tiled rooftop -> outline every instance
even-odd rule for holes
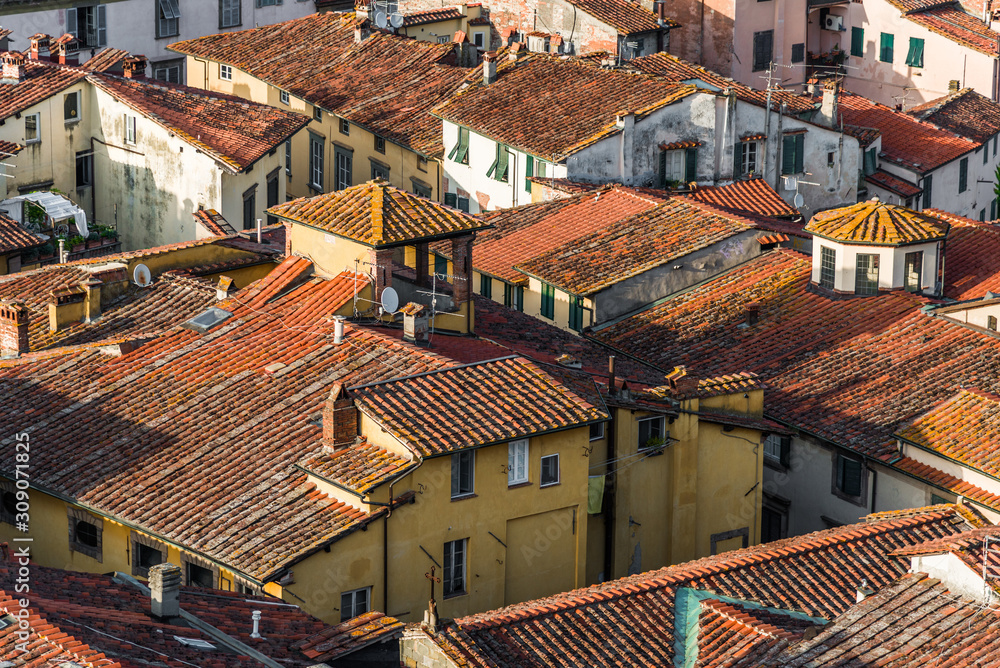
[[[841,119],[845,125],[875,128],[881,133],[881,154],[884,159],[923,174],[975,150],[977,144],[952,132],[937,127],[930,123],[923,122],[911,115],[871,101],[846,91],[839,93],[838,109]]]
[[[997,265],[997,259],[1000,255],[1000,228],[993,224],[984,223],[934,209],[925,209],[922,213],[937,217],[951,224],[946,250],[947,264],[944,279],[944,295],[949,298],[959,300],[977,299],[985,296],[987,291],[1000,292],[1000,269]]]
[[[337,452],[322,452],[307,459],[300,464],[302,468],[351,491],[363,496],[382,483],[403,473],[412,468],[413,462],[381,447],[363,441]]]
[[[214,209],[200,209],[193,214],[196,220],[208,230],[212,234],[222,236],[234,235],[238,233],[227,220],[218,212]]]
[[[30,653],[24,656],[15,649],[17,624],[0,631],[0,658],[14,661],[17,666],[48,667],[91,666],[102,668],[143,668],[154,665],[172,668],[188,668],[193,665],[216,668],[240,668],[258,664],[256,660],[224,647],[217,639],[185,622],[174,623],[157,620],[150,615],[149,595],[133,585],[115,580],[110,576],[69,571],[32,564],[30,606],[32,611]],[[268,657],[289,666],[311,666],[316,662],[294,646],[311,636],[329,628],[296,606],[281,603],[278,599],[214,590],[210,594],[191,587],[181,587],[180,608]],[[23,596],[15,592],[16,566],[0,564],[0,607],[15,613],[21,607],[14,599]],[[219,648],[211,651],[190,647],[176,641],[175,636],[203,640]],[[264,611],[259,626],[263,639],[251,639],[251,614],[255,609]]]
[[[363,127],[380,136],[431,157],[443,154],[440,123],[427,113],[431,107],[447,98],[458,88],[470,70],[452,66],[454,45],[430,43],[376,31],[359,45],[354,43],[354,15],[328,12],[242,31],[219,34],[173,44],[170,48],[178,52],[230,64],[266,82]]]
[[[233,172],[244,171],[310,122],[309,117],[240,98],[158,81],[129,79],[108,74],[92,74],[88,79],[100,89],[146,116],[223,163]]]
[[[390,246],[470,233],[489,227],[489,224],[457,210],[393,187],[383,180],[374,180],[345,189],[311,197],[301,198],[270,208],[269,213],[291,222],[303,224],[374,247]]]
[[[430,371],[448,364],[440,357],[369,330],[348,326],[343,344],[333,345],[330,315],[350,301],[355,286],[352,275],[326,280],[310,277],[311,262],[292,256],[261,280],[215,306],[234,315],[203,334],[179,327],[120,357],[108,357],[96,351],[0,362],[0,401],[7,409],[0,418],[2,432],[31,431],[37,484],[102,513],[130,523],[257,580],[275,577],[283,568],[377,518],[385,508],[368,514],[319,493],[295,463],[321,452],[321,430],[316,421],[333,383],[360,384]],[[43,414],[36,411],[40,401],[48,407]]]
[[[641,4],[631,2],[627,0],[567,0],[570,4],[600,21],[609,25],[622,34],[627,35],[679,27],[679,23],[670,19],[665,19],[665,25],[661,27],[657,22],[656,15],[644,8]]]
[[[469,666],[513,667],[603,665],[691,665],[676,661],[679,648],[692,646],[682,640],[691,629],[690,614],[701,616],[701,605],[688,613],[674,604],[682,588],[706,592],[706,598],[732,597],[768,607],[794,610],[813,617],[832,619],[848,610],[855,602],[857,584],[864,578],[875,588],[885,587],[905,573],[908,564],[889,555],[896,549],[974,528],[953,506],[938,507],[872,516],[869,521],[731,552],[460,619],[442,630],[436,639],[442,647],[463,657]],[[756,624],[775,623],[775,616],[760,614]],[[712,645],[703,645],[711,657]]]
[[[15,84],[7,84],[0,86],[0,119],[5,119],[34,105],[65,89],[86,77],[89,72],[85,69],[61,66],[45,61],[39,61],[28,59],[25,63],[25,79]]]
[[[752,229],[752,222],[700,203],[674,198],[668,202],[627,218],[612,223],[595,232],[577,238],[518,265],[517,269],[574,295],[589,296],[616,284]]]
[[[821,237],[848,244],[900,245],[922,243],[944,239],[951,225],[939,218],[931,216],[900,206],[883,203],[877,200],[870,200],[848,206],[816,213],[804,229]]]
[[[699,186],[697,190],[684,194],[686,198],[711,205],[734,213],[783,218],[793,218],[799,216],[799,212],[790,205],[761,177],[737,182],[724,186]]]
[[[124,50],[109,47],[99,52],[93,57],[88,59],[81,67],[85,69],[97,72],[105,72],[113,70],[120,70],[122,61],[130,56],[129,52]]]
[[[23,228],[15,221],[4,215],[0,214],[0,255],[12,253],[41,245],[44,242],[38,237]],[[0,146],[0,151],[4,151],[4,147]],[[4,158],[0,156],[0,162]]]
[[[1000,132],[1000,105],[970,88],[966,88],[910,109],[908,113],[921,120],[927,121],[977,143],[985,143]]]
[[[511,357],[430,372],[417,377],[389,381],[350,389],[360,409],[420,456],[434,456],[462,449],[517,439],[606,419],[608,414],[594,384],[587,376],[560,367],[540,365],[524,358]],[[437,418],[429,421],[427,415],[433,415]]]
[[[373,644],[384,642],[400,636],[403,630],[403,622],[373,610],[353,618],[315,634],[296,644],[295,648],[304,655],[316,662],[325,662],[333,660]]]
[[[911,198],[923,192],[921,188],[910,182],[883,170],[879,169],[871,174],[865,176],[865,180],[871,184],[894,193],[904,198]]]
[[[647,75],[619,70],[603,70],[599,64],[587,59],[562,57],[533,53],[523,53],[513,62],[503,50],[497,62],[497,79],[488,86],[483,83],[482,64],[470,78],[469,86],[432,110],[435,115],[503,143],[549,161],[560,162],[570,155],[602,139],[621,132],[616,124],[617,114],[623,111],[635,112],[637,122],[655,110],[677,102],[697,92],[694,86],[668,82]],[[509,112],[511,99],[518,101],[516,114]]]
[[[927,464],[921,463],[909,457],[899,457],[893,453],[887,452],[880,458],[897,470],[968,500],[976,502],[995,511],[1000,512],[1000,496]]]
[[[933,3],[932,8],[907,11],[902,12],[904,17],[931,31],[943,36],[958,44],[995,58],[998,56],[998,44],[1000,44],[1000,33],[990,29],[982,20],[965,12],[958,3]],[[903,2],[892,2],[899,7]]]
[[[430,23],[453,20],[461,20],[464,16],[459,7],[453,6],[422,10],[406,14],[404,17],[403,27],[411,27]]]

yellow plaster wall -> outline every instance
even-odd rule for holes
[[[749,528],[749,545],[756,545],[759,541],[760,514],[762,499],[762,484],[756,484],[762,480],[763,454],[760,431],[737,428],[726,433],[721,425],[702,422],[699,428],[699,452],[697,474],[697,538],[694,559],[710,555],[710,535],[739,529],[745,527]],[[718,553],[742,547],[742,538],[719,543],[716,548]]]
[[[335,276],[345,271],[359,271],[363,273],[372,274],[372,267],[366,263],[370,262],[372,249],[362,244],[302,224],[291,224],[291,246],[294,253],[305,256],[312,260],[317,273],[324,276]]]

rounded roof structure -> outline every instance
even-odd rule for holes
[[[852,205],[815,214],[805,229],[817,236],[848,244],[891,245],[902,245],[931,242],[945,238],[951,225],[940,219],[900,206],[883,203],[875,199]]]

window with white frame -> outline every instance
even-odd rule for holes
[[[179,20],[180,16],[178,0],[157,0],[157,13],[156,36],[158,38],[176,36],[179,34]]]
[[[323,138],[317,135],[310,134],[310,184],[314,189],[322,191],[324,180],[324,142]]]
[[[342,190],[352,185],[353,162],[353,154],[351,151],[336,145],[334,149],[335,155],[335,190]]]
[[[529,439],[520,439],[509,442],[508,451],[508,485],[510,486],[528,482],[528,453]]]
[[[232,81],[232,66],[224,64],[220,64],[219,69],[219,77],[221,80]]]
[[[639,449],[657,448],[663,445],[665,441],[665,418],[661,416],[639,419],[637,425],[638,436],[637,443]]]
[[[229,28],[241,25],[241,8],[242,0],[220,0],[219,13],[219,28]]]
[[[764,445],[764,454],[765,460],[783,466],[788,466],[791,438],[792,437],[774,434],[770,434],[766,439]]]
[[[30,143],[41,142],[40,129],[40,113],[34,113],[25,115],[25,142]]]
[[[686,163],[684,150],[672,150],[664,152],[664,178],[667,183],[673,182],[678,183],[683,183],[685,179],[685,171]]]
[[[371,587],[363,587],[363,588],[342,592],[340,609],[342,622],[369,612],[370,608],[370,597]]]
[[[461,539],[444,543],[444,559],[442,577],[443,594],[445,598],[466,593],[466,575],[467,539]]]
[[[291,139],[287,139],[285,143],[285,168],[286,174],[291,175],[292,153],[292,143]]]
[[[81,49],[101,48],[107,46],[107,40],[106,5],[93,5],[91,6],[71,8],[66,10],[66,32],[76,38],[76,48]]]
[[[290,94],[286,91],[279,91],[279,99],[281,104],[288,105],[290,104]]]
[[[553,454],[542,457],[540,463],[540,487],[544,487],[558,484],[560,480],[559,454]]]
[[[124,115],[125,125],[125,135],[124,139],[127,144],[135,145],[137,141],[137,116]]]
[[[474,492],[474,475],[475,451],[471,450],[452,454],[451,489],[451,498],[457,498],[472,495]]]

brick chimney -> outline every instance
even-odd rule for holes
[[[52,42],[55,46],[55,59],[59,64],[75,66],[79,64],[79,55],[76,38],[69,34],[65,34]]]
[[[36,33],[29,38],[30,42],[30,58],[33,60],[42,60],[40,59],[50,60],[50,43],[51,37],[43,33]]]
[[[22,300],[11,300],[9,301],[0,301],[0,356],[14,356],[29,352],[29,344],[28,329],[30,322],[30,313]]]
[[[150,590],[152,615],[162,618],[178,617],[180,613],[179,600],[179,592],[182,576],[181,568],[175,564],[165,563],[150,567],[148,574],[148,582]]]
[[[393,258],[394,252],[392,248],[377,248],[369,250],[370,261],[373,265],[372,270],[375,278],[373,299],[379,303],[384,289],[392,286],[392,280]]]
[[[452,258],[455,276],[453,280],[453,298],[456,306],[469,301],[472,287],[472,256],[473,234],[452,238]]]
[[[341,383],[335,383],[323,407],[322,419],[324,448],[332,452],[337,452],[346,448],[355,443],[358,435],[358,421],[357,410],[352,400],[347,396],[346,391]]]
[[[483,60],[483,69],[484,85],[490,85],[497,79],[497,62],[498,54],[494,51],[484,53]]]
[[[134,79],[144,79],[147,63],[147,58],[143,55],[135,55],[127,58],[122,62],[123,73],[125,78]]]
[[[25,77],[25,67],[26,59],[24,55],[18,52],[4,52],[0,57],[0,63],[2,63],[2,79],[0,79],[0,83],[15,84],[24,81]]]
[[[354,24],[354,39],[355,43],[361,43],[369,37],[371,33],[371,24],[369,20],[365,19],[357,19]]]

